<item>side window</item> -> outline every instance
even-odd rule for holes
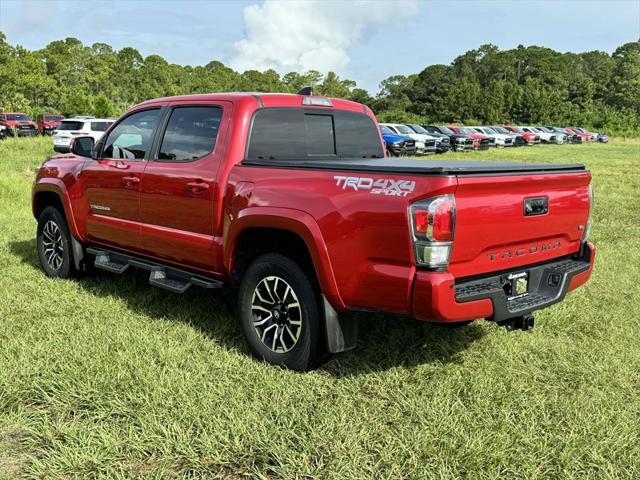
[[[90,126],[90,130],[93,131],[98,131],[103,132],[107,130],[111,123],[109,122],[91,122]]]
[[[158,156],[158,160],[173,161],[188,161],[200,158],[212,152],[215,145],[223,111],[221,107],[195,106],[193,107],[177,107],[172,112],[165,130]]]
[[[104,145],[102,157],[114,159],[142,160],[150,149],[154,130],[157,124],[160,114],[160,109],[155,109],[137,112],[127,117],[119,123],[116,126],[109,134]]]

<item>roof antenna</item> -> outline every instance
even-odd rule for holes
[[[297,92],[298,95],[311,96],[313,95],[313,87],[311,86],[306,86],[302,88]]]

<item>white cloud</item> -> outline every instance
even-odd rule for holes
[[[261,5],[253,4],[243,9],[245,37],[235,44],[235,52],[230,65],[240,71],[251,69],[263,70],[273,68],[281,72],[316,70],[324,72],[330,70],[341,72],[350,63],[349,49],[379,29],[410,17],[417,12],[417,0],[399,0],[395,1],[379,0],[339,1],[324,0],[288,1],[266,0]]]

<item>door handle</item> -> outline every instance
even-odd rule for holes
[[[141,179],[135,176],[128,176],[122,178],[122,182],[123,182],[125,186],[134,186],[139,184]]]
[[[210,185],[209,184],[202,181],[193,181],[195,182],[190,182],[186,184],[186,188],[193,193],[200,193],[209,189]]]

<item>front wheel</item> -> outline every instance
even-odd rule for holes
[[[310,280],[303,270],[289,258],[279,254],[266,254],[257,258],[247,269],[240,286],[238,311],[245,337],[253,354],[259,359],[294,370],[306,371],[314,368],[322,357],[321,334],[320,322],[321,316],[317,293]]]
[[[73,258],[71,250],[71,238],[65,217],[57,208],[51,206],[44,209],[38,219],[37,236],[36,240],[38,254],[41,266],[48,276],[56,278],[69,278],[74,272]]]

